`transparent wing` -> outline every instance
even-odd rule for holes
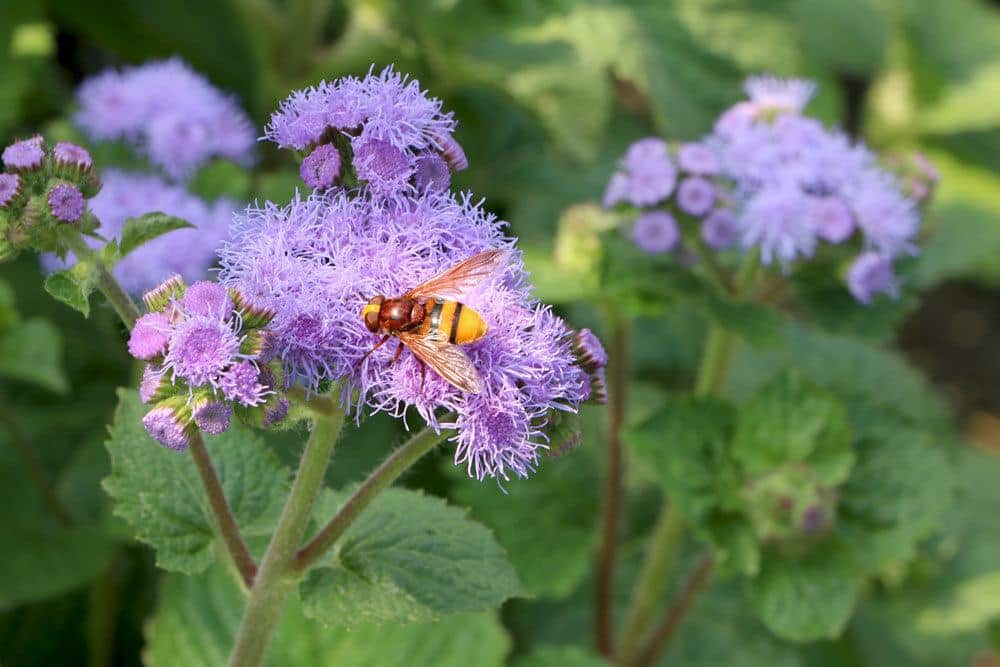
[[[427,335],[420,335],[409,332],[399,333],[400,340],[421,360],[445,380],[457,388],[476,395],[482,391],[482,382],[479,374],[466,354],[458,347],[449,343],[445,337],[437,332]]]
[[[494,274],[500,267],[506,254],[504,250],[488,250],[473,256],[461,262],[415,287],[408,291],[405,296],[412,298],[421,298],[436,297],[442,299],[459,300],[477,285]]]

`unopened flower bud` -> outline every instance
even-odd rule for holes
[[[229,317],[234,309],[234,305],[225,287],[216,283],[205,281],[198,281],[187,287],[180,301],[183,311],[189,315],[200,315],[208,317],[223,319]]]
[[[174,450],[181,451],[185,450],[188,446],[193,433],[191,410],[186,404],[186,397],[177,397],[160,402],[148,412],[142,420],[147,433],[155,440],[164,446]]]
[[[246,298],[241,292],[231,287],[229,294],[235,309],[239,312],[243,322],[244,327],[248,329],[256,329],[265,327],[273,320],[275,313],[271,310],[253,305]]]
[[[139,396],[143,403],[149,403],[167,398],[175,393],[175,387],[167,378],[163,368],[156,364],[148,364],[144,367],[139,386]]]
[[[0,175],[0,207],[5,209],[12,208],[16,205],[23,191],[21,176],[14,174],[4,173]]]
[[[167,316],[160,312],[152,312],[144,315],[137,320],[132,330],[128,343],[128,348],[133,357],[143,360],[153,359],[165,353],[169,340],[171,324]]]
[[[82,193],[76,186],[66,183],[59,183],[49,189],[47,196],[48,209],[52,216],[60,222],[69,223],[77,222],[82,216],[86,207],[86,203]]]
[[[334,186],[341,174],[342,162],[340,153],[334,144],[321,144],[315,148],[303,161],[300,167],[300,175],[305,183],[311,188],[325,189]]]
[[[450,133],[437,133],[434,138],[438,146],[441,155],[453,171],[462,171],[468,167],[468,160],[464,150],[460,144],[454,138]]]
[[[149,312],[159,312],[165,310],[172,300],[181,298],[184,294],[186,287],[182,277],[179,275],[173,275],[155,288],[147,292],[143,296],[143,300]]]
[[[586,402],[592,404],[605,405],[608,401],[608,393],[606,375],[604,368],[599,368],[590,375],[590,394]]]
[[[587,371],[595,371],[606,366],[608,362],[608,356],[603,346],[597,336],[589,329],[585,328],[578,331],[573,338],[573,348],[579,362]]]
[[[231,407],[219,401],[204,398],[196,400],[193,411],[193,418],[196,425],[206,433],[216,435],[224,432],[229,428],[231,416],[233,412]]]
[[[19,172],[30,172],[39,170],[43,164],[45,155],[44,142],[41,136],[36,136],[29,139],[17,141],[5,148],[2,154],[3,162],[8,169]]]
[[[79,173],[91,170],[93,163],[90,153],[84,148],[70,142],[58,142],[52,150],[52,157],[57,173],[72,174]]]

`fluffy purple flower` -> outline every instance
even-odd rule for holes
[[[21,193],[21,177],[16,174],[2,173],[0,176],[0,207],[7,207]]]
[[[411,406],[431,425],[439,428],[438,410],[456,411],[456,461],[476,477],[525,475],[532,470],[545,443],[543,432],[551,409],[573,409],[589,395],[588,376],[575,360],[569,331],[561,320],[532,298],[520,256],[496,219],[465,198],[437,192],[389,202],[364,193],[331,191],[279,207],[269,203],[262,208],[251,208],[234,226],[232,240],[221,250],[221,282],[240,290],[249,302],[277,313],[270,325],[276,336],[275,345],[291,381],[299,380],[314,388],[324,379],[342,380],[346,397],[356,391],[358,410],[364,406],[403,417]],[[504,267],[460,299],[482,316],[490,329],[483,338],[462,348],[481,376],[483,388],[477,395],[458,390],[429,369],[424,375],[415,357],[407,351],[396,364],[389,365],[396,345],[386,344],[365,358],[380,339],[366,328],[359,313],[374,295],[396,296],[474,254],[493,248],[507,249]]]
[[[889,258],[874,252],[867,252],[858,256],[851,265],[848,271],[847,282],[849,290],[856,300],[865,305],[870,305],[875,295],[881,293],[897,298],[899,293],[899,286]]]
[[[2,154],[2,160],[8,169],[19,171],[33,170],[40,168],[44,160],[45,154],[42,138],[37,136],[29,139],[17,141],[5,148]]]
[[[115,265],[114,274],[130,294],[140,294],[156,286],[166,275],[177,274],[190,281],[204,278],[215,261],[215,250],[225,237],[236,204],[227,198],[208,203],[189,193],[182,187],[171,184],[156,176],[109,170],[102,175],[103,186],[99,193],[89,201],[91,211],[102,224],[97,231],[106,238],[119,238],[126,219],[157,211],[177,216],[191,223],[195,227],[175,230],[142,245]],[[46,270],[57,270],[68,265],[52,255],[44,255],[41,260]],[[90,244],[96,248],[101,244],[94,239]]]
[[[242,361],[234,364],[222,374],[219,383],[219,387],[226,399],[248,406],[254,406],[262,403],[270,392],[266,386],[260,382],[260,372],[254,364],[246,361]]]
[[[772,76],[765,75],[752,77],[747,80],[744,87],[752,105],[754,105],[758,113],[771,111],[786,112],[797,114],[802,112],[815,94],[816,86],[813,81],[801,79],[783,79]]]
[[[686,143],[680,147],[677,158],[679,167],[688,173],[711,176],[717,174],[720,169],[720,161],[714,150],[706,144],[700,143]]]
[[[679,228],[673,216],[664,211],[652,211],[639,216],[633,224],[631,235],[633,240],[639,248],[648,253],[655,254],[668,252],[676,246],[680,238]]]
[[[237,358],[241,341],[228,323],[217,318],[201,316],[190,316],[175,327],[171,334],[168,349],[164,359],[164,367],[176,378],[183,379],[193,386],[197,386],[215,381],[226,368]]]
[[[165,352],[169,341],[169,336],[172,326],[167,316],[160,312],[146,313],[137,320],[131,332],[128,344],[128,349],[131,355],[137,359],[148,361]]]
[[[711,209],[715,201],[715,187],[710,180],[695,176],[685,178],[680,184],[676,195],[678,207],[683,211],[694,216],[702,216]]]
[[[303,161],[300,167],[300,175],[305,183],[311,188],[328,188],[333,186],[341,174],[341,156],[334,144],[321,144],[314,149]]]
[[[203,316],[216,319],[226,319],[233,310],[234,305],[225,287],[217,283],[206,281],[198,281],[187,287],[181,300],[181,307],[186,314]]]
[[[914,239],[919,227],[919,216],[914,202],[903,194],[895,177],[887,172],[872,168],[861,174],[854,188],[851,204],[857,224],[864,235],[866,244],[880,253],[891,257],[915,251]]]
[[[272,116],[265,131],[265,137],[283,148],[305,149],[329,138],[335,132],[350,138],[353,150],[353,166],[358,176],[379,196],[394,198],[416,186],[425,189],[428,181],[424,172],[419,183],[411,183],[420,159],[429,154],[440,155],[453,170],[463,169],[468,165],[464,152],[452,136],[455,126],[451,113],[442,113],[440,100],[428,97],[418,83],[388,67],[377,75],[370,71],[364,79],[346,77],[291,94]]]
[[[86,149],[71,142],[58,142],[53,149],[52,154],[57,165],[86,170],[91,168],[93,164],[92,158],[90,154]]]
[[[194,407],[193,414],[193,419],[197,426],[203,431],[210,434],[219,434],[225,432],[229,427],[233,409],[228,405],[219,401],[205,400]]]
[[[605,189],[602,199],[602,204],[604,208],[610,208],[625,201],[628,194],[628,186],[629,180],[627,175],[622,172],[617,172],[612,175]]]
[[[152,364],[145,364],[139,386],[139,394],[140,398],[143,403],[149,403],[157,394],[164,382],[164,373],[162,367]]]
[[[676,169],[670,158],[667,143],[660,139],[651,137],[634,142],[625,153],[622,164],[628,179],[626,198],[635,206],[651,206],[667,198],[673,190],[676,180]]]
[[[757,194],[747,205],[742,217],[743,245],[747,247],[759,246],[761,260],[766,266],[776,260],[785,267],[798,257],[811,257],[816,245],[816,235],[810,202],[808,196],[793,188],[771,187]]]
[[[822,197],[813,199],[812,208],[812,216],[815,221],[817,235],[822,239],[831,243],[841,243],[849,238],[854,230],[855,225],[850,209],[839,197]]]
[[[733,245],[739,237],[738,221],[734,213],[727,209],[716,209],[702,220],[700,233],[703,240],[712,249],[724,249]]]
[[[175,58],[116,71],[110,70],[84,81],[77,92],[78,111],[74,117],[75,122],[94,140],[125,140],[141,150],[152,163],[174,178],[183,179],[213,157],[221,157],[244,163],[250,160],[254,139],[252,123],[233,98],[220,91],[179,59]]]
[[[445,159],[436,154],[428,153],[417,158],[415,162],[413,181],[415,187],[419,193],[430,192],[443,192],[449,189],[451,181],[451,172]]]
[[[148,412],[142,420],[147,433],[155,440],[161,444],[173,450],[182,451],[188,447],[190,440],[190,436],[184,424],[177,415],[174,410],[167,406],[157,406]]]
[[[62,183],[52,187],[48,194],[47,200],[50,211],[55,218],[61,221],[70,223],[78,221],[82,216],[86,206],[83,195],[77,187],[70,184]]]

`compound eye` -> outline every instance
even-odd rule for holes
[[[378,331],[379,319],[378,312],[374,310],[366,310],[364,317],[364,322],[367,329],[374,333]]]
[[[383,295],[378,295],[370,300],[363,310],[363,318],[365,325],[372,333],[376,333],[379,329],[379,319],[382,305],[385,299]]]

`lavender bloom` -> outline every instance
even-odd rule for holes
[[[716,209],[703,219],[701,225],[701,237],[710,248],[717,249],[724,249],[734,245],[739,235],[739,231],[737,219],[734,213],[727,209]]]
[[[181,306],[184,312],[193,315],[198,315],[222,320],[228,318],[234,309],[234,305],[226,289],[217,283],[205,281],[199,281],[187,287],[181,300]]]
[[[816,86],[812,81],[800,79],[782,79],[777,77],[764,75],[749,78],[744,86],[751,103],[761,112],[772,110],[782,111],[796,114],[801,113],[815,94]]]
[[[174,378],[185,380],[193,387],[209,383],[217,384],[220,375],[237,358],[241,341],[228,323],[217,318],[193,315],[176,325],[171,333],[168,350],[164,359],[164,366]]]
[[[182,451],[188,447],[190,440],[190,435],[183,421],[170,406],[158,406],[149,411],[143,419],[143,425],[150,436],[161,444],[173,450]]]
[[[175,179],[184,179],[210,159],[217,156],[244,163],[250,160],[254,139],[253,125],[234,99],[215,88],[203,77],[177,58],[117,70],[110,70],[84,81],[77,92],[78,111],[74,117],[75,123],[93,140],[124,140],[141,150],[151,162]]]
[[[92,158],[89,152],[84,148],[70,142],[58,142],[53,149],[52,153],[55,163],[59,166],[74,168],[83,170],[87,170],[91,168],[93,164]]]
[[[86,207],[86,203],[80,190],[74,185],[62,183],[57,185],[50,189],[47,198],[49,209],[53,216],[60,221],[70,223],[75,222],[81,218]]]
[[[219,434],[225,432],[229,427],[233,410],[229,405],[217,401],[205,400],[195,406],[193,413],[193,418],[198,428],[209,434]]]
[[[269,203],[261,208],[250,208],[234,226],[232,240],[221,250],[221,282],[240,291],[249,303],[274,311],[275,348],[290,378],[314,388],[324,379],[341,380],[345,397],[356,391],[358,412],[365,406],[403,418],[411,406],[433,427],[440,427],[438,410],[456,411],[456,461],[477,478],[523,476],[532,471],[546,442],[543,432],[550,409],[573,409],[589,396],[588,375],[576,362],[566,324],[532,298],[520,257],[500,222],[464,197],[436,192],[389,202],[369,193],[332,191],[278,206]],[[459,391],[431,370],[422,375],[418,361],[407,351],[394,366],[389,364],[396,346],[385,345],[363,360],[379,339],[366,328],[359,313],[373,295],[396,296],[470,256],[491,248],[508,248],[508,265],[461,300],[482,315],[490,328],[482,339],[462,347],[482,377],[483,391],[477,395]]]
[[[632,229],[632,238],[638,247],[647,253],[656,254],[668,252],[676,246],[680,238],[679,228],[673,216],[664,211],[652,211],[639,216],[634,223]]]
[[[128,343],[128,350],[133,357],[142,360],[149,360],[163,354],[166,350],[169,339],[169,333],[172,326],[167,316],[160,312],[146,313],[137,320],[132,330]]]
[[[261,373],[255,365],[245,360],[234,364],[222,374],[219,380],[219,386],[226,399],[238,402],[243,405],[254,406],[262,403],[267,395],[271,393],[260,380]]]
[[[815,220],[817,236],[822,239],[831,243],[840,243],[848,239],[854,230],[855,226],[851,211],[841,199],[836,197],[813,198],[812,209],[812,216]]]
[[[688,177],[681,182],[677,194],[677,204],[682,211],[694,216],[702,216],[712,208],[715,200],[715,187],[709,180],[699,177]]]
[[[748,203],[742,217],[742,242],[745,247],[759,246],[762,263],[766,265],[776,260],[786,267],[797,257],[811,257],[816,247],[816,234],[807,195],[790,188],[772,187],[762,191]]]
[[[686,143],[678,150],[678,164],[682,170],[694,174],[711,176],[719,173],[720,165],[719,159],[714,150],[703,143]]]
[[[27,171],[41,168],[45,155],[43,140],[39,135],[29,139],[17,141],[5,148],[2,154],[2,160],[8,169],[19,171]]]
[[[16,174],[0,173],[0,207],[6,207],[12,203],[18,196],[21,192],[21,177]]]
[[[456,125],[451,114],[442,112],[440,100],[428,97],[418,83],[388,67],[376,76],[372,71],[363,79],[345,77],[332,82],[321,82],[318,86],[292,93],[272,116],[265,131],[265,137],[280,147],[302,150],[326,141],[338,133],[351,141],[353,155],[352,167],[371,192],[381,197],[394,199],[417,188],[425,191],[430,182],[440,189],[445,180],[437,174],[441,164],[424,165],[424,173],[417,174],[418,165],[428,157],[443,157],[445,167],[459,171],[468,165],[462,147],[451,137]],[[303,163],[303,178],[313,188],[312,167],[307,170]],[[434,169],[433,178],[428,178],[427,169]]]
[[[899,285],[892,268],[891,259],[873,252],[867,252],[858,256],[851,265],[847,275],[847,282],[849,290],[856,300],[865,305],[870,305],[875,295],[881,292],[897,299],[899,292]]]
[[[300,175],[305,183],[311,188],[328,188],[333,186],[341,174],[341,156],[334,144],[321,144],[314,149],[303,161],[300,167]]]
[[[139,394],[140,398],[143,403],[150,403],[157,394],[163,385],[165,380],[162,367],[154,364],[145,364],[139,386]],[[138,356],[133,352],[130,344],[129,350],[134,356]],[[165,349],[165,341],[163,347]]]
[[[215,260],[214,250],[226,236],[229,222],[236,205],[231,200],[220,199],[208,204],[178,186],[170,184],[156,176],[109,170],[103,174],[103,188],[89,203],[91,211],[102,224],[97,231],[106,238],[119,238],[126,219],[157,211],[180,217],[191,223],[193,228],[175,230],[144,244],[115,265],[114,274],[130,294],[139,294],[155,286],[167,275],[178,274],[190,281],[204,278]],[[64,269],[66,264],[53,255],[42,255],[42,265],[48,270]],[[93,248],[101,246],[97,240],[89,240]]]
[[[445,159],[435,154],[426,154],[416,159],[414,170],[413,183],[418,193],[433,192],[443,192],[449,189],[451,181],[451,173],[448,164]]]
[[[667,144],[660,139],[650,137],[636,142],[629,147],[622,161],[622,166],[628,179],[626,198],[635,206],[651,206],[667,198],[673,190],[676,180],[676,169],[670,158]]]
[[[627,175],[622,172],[617,172],[612,175],[607,185],[602,198],[602,204],[604,208],[611,208],[625,201],[627,197],[629,180]]]

